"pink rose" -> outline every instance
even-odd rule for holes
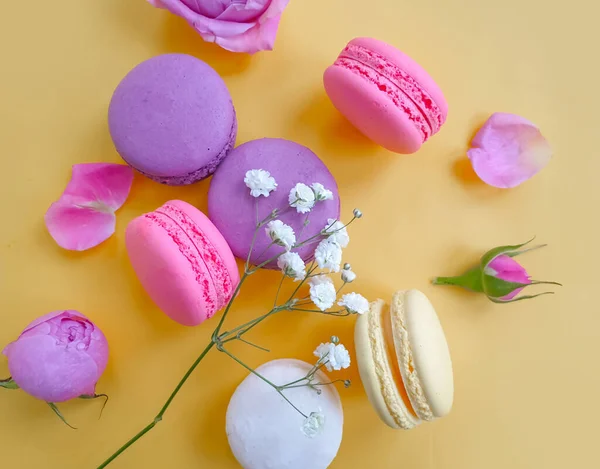
[[[50,403],[62,402],[82,396],[94,396],[96,384],[106,367],[108,358],[108,345],[104,334],[89,320],[79,312],[70,310],[50,313],[32,322],[22,333],[17,340],[8,345],[3,352],[8,358],[8,364],[13,382],[30,395]]]
[[[252,54],[264,50],[272,50],[277,33],[281,16],[290,0],[148,0],[154,7],[163,8],[187,20],[189,24],[197,30],[205,41],[216,43],[225,49],[235,52],[244,52]]]

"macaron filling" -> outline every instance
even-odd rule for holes
[[[349,44],[341,53],[334,65],[344,68],[376,85],[380,91],[385,92],[392,102],[407,115],[419,131],[424,142],[432,135],[438,132],[444,122],[444,116],[440,108],[426,90],[411,76],[382,55],[366,48],[355,44]]]
[[[199,286],[198,293],[202,295],[206,308],[207,318],[211,317],[219,310],[224,307],[231,297],[233,290],[232,282],[224,262],[210,241],[196,224],[182,211],[168,204],[153,212],[143,216],[151,220],[163,229],[169,235],[180,251],[189,262]]]
[[[376,374],[383,400],[390,415],[397,426],[403,429],[411,429],[419,423],[407,393],[393,348],[393,338],[390,343],[392,331],[389,308],[383,301],[379,300],[371,305],[371,310],[368,315],[368,322],[369,340]]]
[[[391,324],[392,328],[392,340],[402,376],[402,380],[413,408],[419,418],[428,421],[433,420],[435,417],[431,408],[426,399],[417,370],[413,366],[414,363],[403,311],[404,305],[405,291],[401,291],[394,294],[390,311]]]
[[[187,185],[205,179],[214,173],[219,165],[232,149],[234,148],[237,135],[238,125],[234,109],[234,122],[231,129],[229,138],[226,144],[220,152],[209,162],[200,168],[182,176],[158,176],[143,171],[136,167],[134,167],[139,173],[152,180],[159,183],[169,185]]]
[[[393,333],[390,309],[387,305],[381,310],[381,320],[383,335],[385,342],[385,349],[396,387],[407,409],[414,417],[418,417],[411,403],[402,375],[396,355],[394,344]]]

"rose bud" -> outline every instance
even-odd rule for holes
[[[96,384],[106,367],[108,358],[108,343],[102,331],[82,314],[72,310],[64,310],[50,313],[32,322],[21,334],[18,339],[7,346],[2,353],[8,357],[8,365],[12,378],[4,381],[2,387],[11,389],[22,388],[26,393],[49,403],[61,402],[80,397],[94,398]]]
[[[490,300],[496,303],[508,303],[537,297],[542,295],[553,294],[553,292],[547,292],[531,295],[516,296],[525,288],[532,285],[548,284],[562,286],[555,282],[532,280],[526,270],[513,258],[521,254],[544,246],[520,250],[532,241],[525,243],[518,245],[498,247],[487,252],[482,258],[479,265],[460,276],[454,277],[437,277],[431,282],[435,285],[445,285],[458,286],[474,292],[484,293]]]

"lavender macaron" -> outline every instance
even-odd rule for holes
[[[258,220],[263,220],[275,209],[283,209],[289,206],[289,193],[297,183],[303,183],[309,186],[318,182],[333,193],[333,199],[316,203],[309,215],[309,224],[303,228],[306,216],[293,209],[286,210],[278,219],[294,228],[298,243],[315,235],[328,226],[328,219],[340,219],[340,201],[337,184],[333,176],[317,155],[307,148],[294,142],[286,140],[265,138],[248,142],[233,150],[215,173],[211,182],[208,198],[209,216],[229,244],[235,256],[245,260],[248,256],[256,225],[255,203],[258,203]],[[253,198],[244,182],[246,172],[253,169],[267,170],[276,181],[278,188],[267,197]],[[279,246],[271,246],[271,239],[265,234],[264,229],[259,232],[250,258],[253,265],[258,265],[275,256],[283,250]],[[301,248],[296,251],[305,261],[312,258],[316,243]],[[264,266],[268,268],[277,268],[275,261]]]
[[[237,119],[230,94],[224,82],[215,70],[201,60],[185,54],[167,54],[152,58],[136,66],[118,85],[111,100],[108,119],[110,132],[117,151],[128,164],[152,180],[169,185],[183,185],[190,184],[210,176],[235,145],[237,130]]]

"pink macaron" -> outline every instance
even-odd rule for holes
[[[441,89],[424,69],[407,55],[390,45],[372,38],[359,38],[351,41],[341,53],[335,63],[327,69],[324,75],[324,83],[327,94],[336,108],[356,127],[365,135],[378,144],[393,152],[406,154],[416,152],[426,140],[438,132],[447,118],[448,106]]]
[[[131,221],[126,230],[126,245],[129,257],[135,271],[144,288],[159,308],[175,321],[188,326],[198,325],[212,316],[229,302],[240,280],[238,269],[232,252],[222,235],[207,217],[200,211],[185,202],[176,200],[168,202],[153,212],[145,214]]]

